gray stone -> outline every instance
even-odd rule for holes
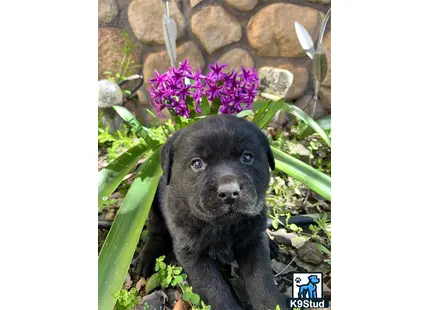
[[[294,76],[293,82],[286,96],[286,100],[294,100],[304,95],[308,87],[309,79],[309,73],[307,69],[304,65],[300,65],[291,63],[280,64],[278,68],[283,69],[289,70]]]
[[[223,0],[226,2],[236,9],[243,11],[251,11],[257,5],[258,1],[259,0]]]
[[[267,6],[257,12],[250,20],[247,27],[248,42],[255,51],[258,56],[280,57],[301,57],[305,55],[297,37],[295,29],[294,21],[299,22],[309,33],[315,42],[317,38],[320,26],[323,19],[323,13],[313,8],[305,6],[286,3],[275,3]]]
[[[315,243],[311,242],[307,242],[301,246],[297,251],[297,254],[299,258],[303,261],[314,265],[318,265],[322,263],[323,261],[323,253],[317,248]]]
[[[98,79],[101,80],[108,76],[103,72],[110,71],[114,75],[122,70],[121,63],[124,59],[124,53],[122,50],[126,43],[122,32],[120,29],[111,27],[102,27],[98,29]],[[136,47],[130,55],[130,64],[135,66],[140,64],[140,48]],[[136,67],[127,71],[130,75],[138,73],[141,69]]]
[[[278,100],[285,97],[287,93],[293,82],[294,78],[293,74],[288,70],[271,67],[263,67],[258,70],[258,74],[260,79],[260,86],[261,96],[267,99],[274,100]]]
[[[203,1],[204,0],[190,0],[190,4],[192,8],[194,7]]]
[[[165,308],[165,304],[168,298],[166,294],[162,291],[156,291],[152,293],[143,297],[139,304],[134,307],[134,310],[164,310]],[[147,303],[149,307],[150,308],[145,308],[145,303]]]
[[[152,53],[148,55],[144,63],[143,72],[145,83],[148,83],[149,79],[154,78],[154,70],[156,70],[160,73],[166,72],[170,66],[170,60],[168,55],[165,50],[157,53]],[[193,41],[188,41],[177,47],[177,61],[182,63],[186,57],[189,61],[189,65],[193,67],[193,71],[195,71],[199,68],[203,70],[205,63],[203,56],[197,45]]]
[[[216,5],[211,5],[203,8],[192,16],[191,21],[191,27],[192,31],[199,39],[210,54],[219,49],[232,43],[240,41],[242,34],[242,29],[237,19],[220,6]]]
[[[270,233],[278,243],[286,245],[291,245],[291,240],[294,238],[298,237],[298,235],[294,233],[287,233],[285,229],[279,229],[276,231],[271,231]]]
[[[115,0],[99,0],[98,3],[98,22],[100,25],[104,25],[114,20],[116,16],[117,16],[119,11],[118,6]]]
[[[239,48],[235,48],[223,54],[218,60],[218,62],[223,64],[227,64],[227,68],[229,72],[233,69],[237,72],[241,72],[241,68],[242,66],[246,68],[254,67],[254,63],[253,59],[249,53],[245,50]]]
[[[133,0],[128,7],[128,16],[130,25],[137,38],[144,43],[149,44],[164,44],[163,24],[164,4],[161,0]],[[185,33],[185,19],[178,6],[178,1],[169,1],[169,14],[175,21],[177,28],[177,40],[181,38]]]
[[[101,108],[108,108],[118,104],[122,103],[123,97],[123,95],[120,87],[116,83],[106,79],[105,79],[98,82],[98,107]]]

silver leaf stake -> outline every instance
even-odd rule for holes
[[[165,7],[164,6],[163,25],[163,33],[167,51],[171,62],[171,66],[174,67],[176,63],[176,45],[177,31],[177,27],[174,19],[169,16],[168,0],[163,0]]]
[[[313,59],[315,52],[315,50],[313,40],[311,36],[305,28],[299,22],[295,21],[295,28],[298,39],[302,48],[311,59]]]

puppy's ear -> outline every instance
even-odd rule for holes
[[[260,142],[261,142],[264,149],[265,150],[269,165],[272,171],[275,169],[275,163],[274,156],[269,143],[268,139],[260,129],[259,132]]]
[[[161,150],[160,159],[161,164],[164,176],[166,177],[166,184],[169,185],[171,176],[171,169],[173,162],[173,149],[174,143],[177,139],[179,135],[178,131],[176,133],[171,136],[171,137],[167,139],[166,143],[163,146]]]

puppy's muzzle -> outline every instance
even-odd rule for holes
[[[231,205],[240,199],[240,194],[241,190],[240,186],[237,181],[235,176],[231,174],[225,174],[220,177],[218,183],[217,194],[219,198],[223,203]]]

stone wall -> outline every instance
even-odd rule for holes
[[[229,68],[252,67],[258,68],[269,66],[287,69],[294,74],[294,81],[286,98],[300,103],[312,90],[313,81],[311,60],[303,53],[295,32],[294,21],[300,22],[309,32],[316,41],[322,20],[330,5],[330,0],[290,0],[282,1],[260,0],[174,0],[169,2],[170,14],[176,21],[178,31],[177,42],[177,60],[189,59],[192,66],[201,68],[205,72],[207,65],[216,61],[228,64]],[[104,78],[103,71],[115,72],[122,57],[121,47],[124,41],[121,32],[126,31],[139,46],[133,53],[134,62],[143,65],[143,68],[136,68],[134,73],[142,73],[146,82],[153,76],[154,68],[163,73],[168,67],[170,62],[165,48],[162,27],[163,4],[161,0],[99,0],[99,64],[98,79]],[[331,99],[331,74],[330,70],[331,58],[331,36],[330,21],[324,39],[325,50],[328,58],[329,69],[320,91],[321,106],[319,115],[330,113]],[[148,83],[139,97],[142,105],[147,104],[148,98],[147,91]]]

